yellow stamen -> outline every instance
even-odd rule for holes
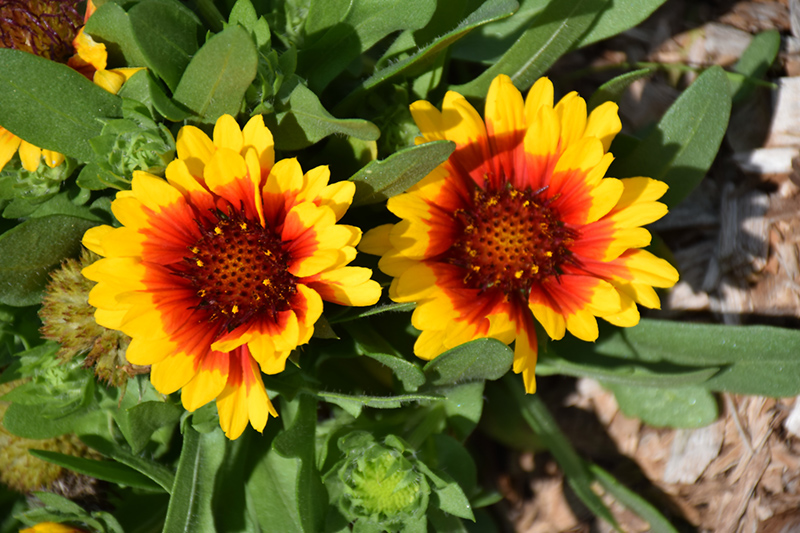
[[[220,235],[223,233],[222,229],[217,226],[214,229],[215,234]]]

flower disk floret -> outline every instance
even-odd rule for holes
[[[440,111],[424,100],[412,104],[411,113],[421,132],[416,144],[439,140],[452,140],[457,147],[451,157],[408,191],[389,200],[388,209],[402,220],[368,231],[359,249],[380,256],[379,268],[394,278],[388,295],[397,302],[417,302],[411,323],[421,331],[414,348],[416,355],[427,360],[471,339],[490,337],[509,344],[515,341],[514,372],[522,373],[527,391],[534,392],[537,349],[534,317],[552,339],[561,339],[567,330],[580,339],[591,341],[598,339],[597,316],[624,328],[639,323],[637,303],[654,309],[661,305],[653,287],[672,287],[679,275],[669,263],[640,248],[650,244],[651,234],[642,226],[663,217],[668,208],[657,200],[668,190],[665,183],[645,177],[617,179],[604,176],[614,157],[607,150],[621,127],[615,103],[602,104],[588,115],[585,101],[572,91],[554,105],[554,88],[547,78],[538,79],[525,100],[506,75],[494,79],[486,98],[485,121],[460,94],[449,91]]]
[[[351,182],[329,183],[328,167],[317,167],[304,174],[295,158],[274,162],[273,138],[260,116],[253,117],[242,130],[229,114],[218,119],[211,139],[200,130],[188,125],[179,132],[176,145],[178,158],[166,167],[166,181],[144,172],[134,172],[131,191],[119,192],[111,208],[122,227],[99,226],[88,231],[82,240],[86,247],[105,257],[82,271],[87,278],[99,282],[89,295],[98,325],[122,331],[133,338],[125,355],[131,364],[151,365],[151,383],[165,395],[182,389],[182,403],[190,412],[216,399],[221,425],[228,438],[237,438],[249,423],[261,432],[269,415],[276,416],[259,373],[276,374],[283,370],[291,350],[308,342],[322,311],[322,300],[344,305],[373,305],[380,297],[380,288],[366,268],[346,266],[354,259],[361,233],[358,228],[337,223],[351,204],[355,188]]]

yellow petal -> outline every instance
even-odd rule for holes
[[[41,149],[23,140],[20,144],[19,149],[19,154],[23,168],[29,172],[35,172],[39,166],[41,158]]]
[[[202,166],[210,159],[215,150],[213,143],[203,131],[196,127],[192,126],[184,126],[179,130],[176,141],[176,149],[178,157],[183,160],[188,160],[197,159]]]
[[[369,230],[364,234],[358,246],[359,251],[373,255],[384,255],[393,248],[389,240],[389,236],[394,224],[385,224]]]
[[[260,167],[266,170],[270,169],[274,164],[274,144],[272,132],[264,125],[263,115],[256,115],[249,120],[242,131],[243,137],[244,148],[251,147],[255,149],[258,156]]]
[[[525,101],[524,111],[527,124],[532,124],[539,112],[540,108],[545,107],[552,109],[554,100],[554,90],[552,82],[547,77],[542,77],[537,80],[529,91]]]
[[[217,119],[213,132],[213,143],[216,148],[224,148],[233,151],[240,155],[244,142],[242,131],[236,121],[231,115],[225,114]]]
[[[125,354],[127,361],[132,364],[145,366],[160,362],[168,356],[174,354],[177,350],[176,344],[166,338],[149,340],[138,337],[131,340]]]
[[[614,138],[621,130],[621,122],[618,116],[618,107],[616,103],[608,101],[595,108],[589,115],[584,135],[597,137],[602,142],[604,150],[607,152]]]
[[[9,131],[1,127],[0,128],[0,169],[1,171],[4,167],[17,151],[20,145],[21,139]]]
[[[489,134],[496,137],[525,129],[524,105],[522,96],[509,77],[505,75],[499,75],[491,83],[486,99],[485,115],[486,123]]]
[[[157,390],[163,394],[170,394],[177,391],[192,379],[196,373],[196,364],[195,357],[183,353],[179,353],[167,357],[161,361],[152,365],[151,369],[150,380],[152,384]]]
[[[187,384],[183,386],[181,393],[181,400],[183,405],[188,411],[192,412],[213,400],[222,393],[226,385],[228,376],[227,365],[224,369],[214,368],[205,368],[201,367],[195,376]]]

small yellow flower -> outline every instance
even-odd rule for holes
[[[182,404],[191,412],[216,398],[221,425],[229,439],[237,439],[248,423],[261,432],[269,415],[277,416],[266,393],[259,370],[271,375],[281,372],[292,349],[309,341],[322,309],[322,299],[343,305],[372,305],[380,298],[380,288],[366,268],[345,266],[355,258],[360,229],[336,223],[351,204],[355,188],[352,182],[329,183],[328,167],[317,167],[304,174],[296,158],[274,162],[273,138],[260,116],[253,117],[242,130],[232,117],[224,114],[217,122],[211,139],[194,126],[184,127],[177,136],[177,159],[166,167],[166,181],[144,172],[134,172],[131,191],[119,192],[111,208],[123,227],[100,226],[87,231],[82,243],[105,258],[82,270],[87,278],[99,282],[90,293],[89,303],[98,308],[95,315],[98,325],[122,331],[132,338],[125,357],[133,365],[151,365],[151,383],[165,395],[182,389]]]
[[[522,373],[527,391],[534,392],[537,345],[534,317],[552,339],[561,339],[567,330],[580,339],[592,341],[598,337],[597,316],[619,326],[633,326],[640,320],[636,303],[655,309],[661,305],[653,287],[671,287],[679,277],[673,266],[641,249],[650,243],[650,233],[641,226],[661,218],[668,210],[658,199],[667,191],[667,184],[643,176],[621,180],[603,176],[614,158],[607,150],[621,127],[615,103],[604,103],[587,116],[586,102],[573,91],[554,106],[552,82],[545,78],[538,80],[524,100],[509,78],[501,75],[493,81],[486,99],[485,121],[459,93],[447,92],[441,112],[425,101],[413,103],[410,110],[421,132],[420,143],[443,139],[454,141],[457,148],[448,160],[405,193],[390,199],[387,208],[401,219],[400,223],[380,226],[365,234],[360,250],[382,256],[378,267],[394,278],[388,295],[397,302],[418,302],[411,323],[422,331],[415,345],[415,354],[426,360],[471,339],[492,337],[508,344],[515,340],[514,372]]]

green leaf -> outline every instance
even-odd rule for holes
[[[410,303],[383,303],[364,309],[358,309],[353,313],[346,313],[329,319],[329,324],[334,324],[352,321],[357,319],[381,314],[387,312],[396,312],[411,311],[416,307],[416,303],[412,302]]]
[[[265,18],[258,16],[254,6],[250,0],[237,0],[231,9],[228,20],[229,24],[238,24],[245,28],[251,35],[258,49],[264,53],[268,53],[271,42],[271,36],[269,26]]]
[[[739,102],[747,98],[756,87],[750,80],[762,78],[773,63],[779,51],[781,40],[780,33],[776,30],[768,30],[755,35],[747,48],[733,67],[733,71],[742,75],[747,78],[737,80],[729,79],[734,102]]]
[[[30,453],[35,457],[78,473],[112,483],[152,491],[162,491],[162,488],[147,477],[127,466],[113,461],[100,461],[83,458],[51,451],[31,449]]]
[[[714,421],[718,415],[717,402],[713,395],[706,389],[701,386],[695,386],[675,388],[657,388],[604,383],[614,394],[623,413],[632,418],[640,418],[643,422],[656,427],[689,428],[697,428],[706,426]]]
[[[636,493],[632,491],[618,481],[610,474],[600,467],[594,464],[589,464],[588,467],[591,473],[607,492],[612,495],[615,499],[648,523],[650,528],[647,530],[653,533],[676,533],[678,532],[658,510]]]
[[[516,0],[488,0],[455,27],[437,37],[417,50],[413,54],[376,71],[373,75],[358,86],[345,100],[341,107],[345,108],[361,99],[364,93],[395,76],[421,71],[427,67],[449,47],[474,29],[491,22],[505,18],[511,15],[519,6]]]
[[[643,386],[669,388],[704,383],[720,370],[720,365],[703,367],[669,364],[655,364],[639,361],[621,361],[617,359],[599,356],[581,342],[581,348],[571,350],[572,343],[555,343],[540,353],[540,357],[537,364],[536,373],[543,376],[559,374],[577,377],[587,377],[610,383],[633,386]],[[569,353],[569,357],[558,355]]]
[[[148,67],[164,81],[171,90],[175,90],[185,69],[198,48],[197,38],[199,23],[192,12],[177,2],[167,2],[159,0],[144,0],[134,5],[127,13],[135,40]]]
[[[175,476],[168,468],[152,460],[140,456],[134,455],[127,450],[116,444],[96,435],[79,434],[81,441],[91,448],[143,474],[158,484],[167,492],[171,492],[173,488]],[[106,414],[101,411],[97,412],[101,414]]]
[[[125,10],[116,2],[110,1],[99,6],[86,23],[84,31],[91,36],[98,42],[105,44],[108,55],[107,59],[109,67],[115,66],[144,67],[147,63],[133,34],[131,23]]]
[[[126,82],[118,93],[120,97],[136,100],[147,106],[150,111],[154,110],[168,120],[175,122],[183,121],[193,116],[192,112],[169,97],[161,86],[155,79],[150,71],[143,70],[136,73]]]
[[[50,271],[59,265],[63,259],[77,254],[80,249],[80,241],[85,231],[98,224],[86,219],[63,215],[52,215],[25,221],[0,236],[0,277],[4,281],[0,286],[0,302],[15,306],[33,305],[39,303]]]
[[[603,519],[619,531],[619,526],[608,508],[599,497],[591,488],[593,478],[585,463],[577,453],[567,438],[562,432],[539,396],[535,394],[527,395],[518,376],[508,376],[503,383],[509,388],[519,407],[523,416],[535,433],[540,437],[542,442],[558,462],[564,473],[569,485],[585,505],[597,516]]]
[[[121,117],[121,100],[88,80],[82,75],[65,65],[48,60],[23,51],[0,48],[0,92],[3,96],[3,102],[0,108],[0,125],[27,141],[39,147],[54,150],[84,162],[92,160],[94,155],[87,141],[100,134],[103,124],[101,119]]]
[[[403,192],[426,176],[449,157],[455,149],[455,144],[450,141],[442,140],[427,143],[397,151],[384,160],[370,162],[349,179],[356,184],[356,190],[353,202],[354,206],[378,203]]]
[[[601,104],[608,101],[618,102],[627,88],[634,82],[638,80],[652,75],[654,69],[645,68],[623,74],[612,79],[600,86],[590,98],[587,103],[587,108],[589,112]]]
[[[432,483],[435,496],[430,500],[433,506],[451,515],[474,521],[474,516],[468,499],[462,488],[449,474],[441,470],[434,470],[422,462],[418,461],[414,464],[418,469],[424,473]]]
[[[599,41],[619,34],[639,24],[652,14],[658,8],[667,0],[637,0],[633,2],[612,2],[606,7],[602,11],[592,25],[590,30],[582,36],[576,47],[584,47]]]
[[[445,398],[442,402],[450,426],[458,439],[464,441],[470,435],[477,425],[482,415],[484,396],[484,381],[476,381],[436,390]]]
[[[217,472],[223,460],[227,440],[221,430],[200,434],[193,429],[190,424],[185,429],[182,449],[175,477],[163,533],[176,533],[198,531],[213,533],[215,529],[211,505]]]
[[[511,367],[513,360],[513,351],[505,344],[495,339],[485,338],[471,341],[456,347],[443,353],[425,365],[424,371],[432,385],[445,385],[476,380],[496,380],[503,376]]]
[[[608,174],[619,177],[646,176],[666,182],[670,188],[660,201],[671,207],[683,200],[699,183],[715,158],[727,127],[731,106],[730,88],[724,71],[717,65],[704,72],[674,103],[647,137],[643,139],[629,156],[614,162]]]
[[[53,418],[45,415],[48,408],[47,404],[25,405],[18,403],[12,403],[8,408],[3,419],[3,426],[10,432],[18,436],[30,439],[46,439],[69,433],[75,433],[95,430],[108,424],[107,416],[102,411],[94,409],[90,410],[79,410],[58,418]]]
[[[356,58],[392,32],[400,30],[414,30],[422,28],[428,23],[436,8],[435,3],[427,0],[363,0],[346,4],[332,2],[328,0],[311,0],[306,27],[307,41],[312,43],[302,49],[298,56],[298,72],[307,77],[310,88],[319,93]]]
[[[516,87],[522,89],[529,87],[560,57],[570,49],[590,28],[598,14],[610,2],[607,0],[576,0],[568,2],[553,1],[540,13],[536,16],[531,25],[504,54],[499,60],[471,82],[451,88],[462,95],[481,99],[485,98],[492,80],[500,74],[508,74]]]
[[[258,64],[258,58],[255,46],[248,32],[238,25],[229,27],[209,39],[197,52],[191,60],[179,82],[174,94],[175,101],[185,106],[198,115],[201,123],[213,124],[223,114],[237,115],[241,107],[245,92],[255,78]]]
[[[274,438],[272,448],[256,464],[247,485],[250,496],[258,500],[253,507],[263,531],[269,531],[313,533],[324,530],[324,520],[328,505],[326,492],[316,468],[315,451],[315,437],[317,413],[315,399],[307,395],[299,395],[291,402],[282,402],[281,416],[287,429]]]
[[[373,328],[367,324],[361,323],[356,325],[344,324],[344,327],[355,341],[357,350],[359,354],[375,360],[391,369],[398,379],[402,382],[405,389],[412,392],[416,390],[425,383],[426,377],[417,365],[403,358],[397,350]]]
[[[334,392],[320,391],[315,394],[320,398],[326,401],[340,406],[353,416],[357,418],[361,413],[363,407],[371,407],[381,409],[393,409],[401,407],[403,403],[414,402],[424,402],[440,400],[442,396],[434,394],[423,394],[417,393],[386,396],[352,395]]]
[[[281,85],[281,94],[288,94],[288,99],[276,107],[277,113],[264,116],[266,124],[273,133],[277,150],[298,150],[311,145],[331,134],[339,133],[365,140],[373,141],[378,139],[381,133],[373,123],[360,119],[340,119],[333,116],[323,107],[315,93],[305,86],[297,76],[293,76]]]
[[[63,496],[54,493],[41,491],[35,491],[34,494],[40,501],[50,508],[65,514],[74,515],[86,515],[86,513],[82,507]]]
[[[243,481],[250,476],[252,464],[249,460],[248,456],[255,432],[246,431],[237,439],[227,443],[225,456],[222,464],[218,470],[213,499],[213,510],[217,531],[236,533],[259,533],[260,531],[253,513],[253,504],[249,498]]]
[[[800,351],[800,331],[766,326],[735,326],[699,324],[644,319],[634,328],[615,329],[610,335],[601,335],[601,339],[587,350],[603,355],[648,361],[662,361],[680,365],[709,366],[719,366],[723,369],[702,385],[710,390],[778,397],[794,396],[800,393],[800,361],[797,356]]]
[[[184,411],[178,406],[160,401],[149,401],[141,403],[123,411],[115,412],[115,419],[130,446],[133,453],[137,454],[141,452],[149,442],[153,432],[162,427],[177,423]]]

